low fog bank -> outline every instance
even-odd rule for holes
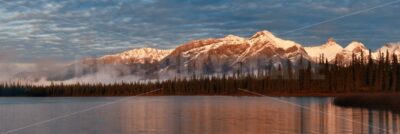
[[[15,54],[8,52],[1,51],[0,54],[0,83],[14,83],[36,85],[42,85],[59,84],[63,83],[64,84],[87,83],[91,84],[100,83],[106,84],[122,82],[135,82],[144,79],[138,75],[145,74],[145,71],[140,68],[139,65],[130,65],[114,64],[110,65],[106,64],[96,63],[94,58],[89,58],[81,59],[64,63],[56,62],[58,60],[47,59],[43,59],[34,61],[26,62],[18,62],[15,59]]]
[[[104,63],[94,58],[86,58],[64,63],[55,62],[55,60],[40,60],[28,63],[17,63],[11,59],[3,55],[0,61],[0,83],[8,83],[34,85],[66,84],[74,84],[78,83],[85,84],[108,84],[126,82],[147,82],[151,81],[172,79],[178,77],[189,77],[189,74],[179,74],[173,69],[160,70],[157,63],[151,64],[124,64]],[[182,72],[188,72],[187,70]]]
[[[260,60],[259,59],[251,60],[238,64],[230,64],[216,60],[205,60],[208,62],[198,62],[192,63],[187,61],[181,64],[170,62],[165,62],[142,64],[127,64],[107,63],[101,60],[94,58],[88,58],[78,59],[74,61],[66,62],[59,62],[61,60],[43,59],[27,63],[18,63],[13,59],[14,55],[9,53],[0,53],[0,83],[14,83],[34,85],[67,84],[74,84],[78,83],[91,84],[99,84],[97,83],[108,84],[126,82],[145,82],[159,80],[164,80],[178,78],[189,78],[193,76],[213,76],[232,75],[238,72],[244,72],[248,73],[252,72],[256,74],[259,69],[268,75],[273,76],[282,76],[286,74],[290,63],[291,67],[291,72],[295,72],[295,70],[306,67],[308,62],[313,63],[310,61],[304,60],[303,66],[298,66],[299,57],[296,57],[291,60],[278,57],[268,59]],[[318,64],[312,64],[313,68],[318,68]]]
[[[93,68],[89,68],[85,65],[76,64],[72,63],[68,64],[42,64],[38,63],[32,64],[8,63],[0,63],[0,83],[17,83],[24,84],[41,85],[60,84],[91,83],[89,84],[101,83],[106,84],[122,82],[135,82],[141,80],[142,78],[133,73],[128,67],[122,65],[118,66],[114,65],[100,65]]]

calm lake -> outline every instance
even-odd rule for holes
[[[349,133],[372,133],[393,134],[400,133],[400,114],[387,111],[374,111],[363,109],[343,108],[334,106],[331,98],[289,97],[274,98],[268,97],[242,97],[186,96],[163,96],[159,97],[103,97],[55,98],[0,98],[0,134],[5,133],[30,134],[34,133],[43,134],[94,134],[98,133],[111,134],[129,134],[133,133],[140,134],[250,134],[283,133],[281,134],[314,133],[342,134]]]

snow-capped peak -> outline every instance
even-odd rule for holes
[[[327,42],[330,43],[337,42],[333,39],[335,38],[330,37]]]
[[[379,50],[382,54],[383,53],[389,52],[389,54],[394,54],[399,55],[400,53],[400,42],[396,42],[398,43],[389,43],[383,46],[382,48],[378,49],[378,51],[376,52],[377,54]]]
[[[343,49],[343,47],[336,42],[333,38],[329,38],[326,43],[321,46],[327,48],[333,47],[339,49]]]
[[[266,30],[261,31],[257,32],[249,39],[256,38],[257,38],[261,36],[272,36],[274,35],[270,32]]]
[[[223,38],[218,39],[222,41],[216,44],[212,44],[210,45],[225,44],[241,44],[245,42],[246,40],[247,39],[237,36],[233,35],[230,35],[226,36]]]
[[[151,57],[156,59],[157,60],[158,60],[164,57],[169,54],[172,50],[164,50],[152,48],[138,48],[140,49],[135,49],[123,52],[117,55],[122,57],[124,59],[133,58],[131,57],[140,58],[147,58]]]
[[[139,49],[134,49],[122,52],[123,53],[120,53],[112,55],[107,55],[100,58],[101,59],[105,60],[110,59],[114,59],[116,63],[117,62],[127,62],[142,63],[148,62],[151,63],[159,61],[168,55],[173,51],[171,50],[165,50],[153,48],[137,48]],[[109,61],[112,62],[114,61]]]
[[[322,55],[330,61],[335,59],[337,54],[341,52],[343,49],[343,47],[337,43],[335,42],[333,38],[329,38],[327,42],[326,43],[319,46],[305,47],[306,52],[312,57],[315,59],[317,59]]]
[[[232,34],[228,35],[221,39],[226,40],[244,40],[244,38],[234,35],[230,35]]]
[[[274,46],[278,48],[282,48],[286,50],[287,49],[291,47],[296,46],[298,47],[301,46],[301,45],[293,41],[287,40],[282,39],[277,37],[272,33],[268,31],[264,30],[256,33],[250,38],[250,41],[254,43],[257,42],[261,42],[270,41]]]
[[[353,52],[359,52],[361,50],[367,50],[367,49],[363,43],[356,41],[352,41],[346,48],[345,46],[345,50]]]
[[[220,69],[222,66],[237,67],[238,63],[248,63],[249,66],[254,64],[262,59],[286,59],[295,60],[299,57],[304,56],[303,58],[309,59],[309,57],[301,46],[301,45],[293,41],[281,39],[275,36],[270,31],[259,31],[249,38],[244,38],[233,35],[228,35],[224,37],[199,40],[186,43],[180,46],[173,52],[165,58],[165,65],[177,63],[179,58],[179,65],[175,66],[170,66],[167,68],[175,68],[178,66],[183,68],[191,66],[196,66],[204,69],[204,66],[208,66],[212,65]],[[164,59],[160,62],[164,63]]]

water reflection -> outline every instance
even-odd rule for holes
[[[362,109],[341,108],[331,105],[331,98],[279,98],[303,106],[302,108],[288,103],[277,102],[276,100],[265,97],[219,97],[197,96],[187,96],[185,97],[134,97],[130,100],[108,106],[85,113],[80,114],[45,124],[18,131],[18,133],[63,133],[67,134],[74,133],[127,133],[184,134],[243,134],[247,133],[252,134],[279,133],[285,134],[300,133],[325,133],[329,134],[358,133],[399,133],[400,122],[399,115],[388,111],[373,111]],[[46,119],[60,115],[70,108],[75,110],[100,104],[105,102],[93,101],[93,97],[91,101],[84,101],[64,103],[40,103],[41,110],[33,110],[37,104],[28,103],[24,104],[19,103],[6,105],[2,104],[0,98],[0,117],[7,116],[13,116],[19,118],[1,118],[0,122],[0,132],[6,131],[12,128],[20,127],[21,123],[14,123],[15,126],[1,127],[1,125],[10,122],[32,122],[33,120]],[[35,117],[27,116],[21,110],[34,112],[29,115],[36,115]],[[12,108],[16,111],[5,110]],[[113,100],[108,98],[108,101]]]

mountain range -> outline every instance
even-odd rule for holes
[[[344,48],[332,38],[329,38],[326,43],[314,46],[304,46],[294,41],[282,39],[267,31],[261,31],[248,38],[245,38],[233,35],[228,35],[222,38],[210,38],[190,41],[181,45],[174,49],[164,50],[153,48],[139,48],[112,55],[108,55],[98,58],[97,61],[104,63],[112,63],[116,64],[120,63],[127,64],[141,64],[148,63],[157,64],[161,70],[167,70],[183,68],[197,68],[201,69],[205,66],[212,66],[211,68],[217,71],[226,68],[231,68],[239,63],[247,66],[251,66],[254,64],[267,64],[271,63],[276,64],[285,64],[282,62],[289,59],[292,63],[296,63],[302,57],[306,60],[317,62],[322,58],[332,63],[336,60],[341,63],[348,64],[351,60],[353,54],[360,58],[361,55],[368,56],[369,54],[369,49],[362,43],[358,41],[353,41]],[[371,53],[374,59],[378,58],[379,52],[384,53],[388,52],[391,54],[400,54],[400,44],[393,43],[384,45],[383,47]]]
[[[337,62],[345,65],[351,62],[353,55],[366,58],[370,53],[368,48],[362,43],[358,41],[353,41],[344,48],[340,45],[332,38],[328,39],[327,42],[320,45],[310,46],[304,46],[294,41],[282,39],[267,31],[255,32],[253,36],[246,38],[233,35],[228,35],[222,38],[213,38],[194,40],[180,45],[174,49],[165,50],[153,48],[139,48],[111,55],[107,55],[97,58],[86,59],[72,64],[67,67],[62,71],[56,70],[63,73],[50,73],[49,79],[54,80],[63,80],[95,73],[112,68],[117,75],[134,75],[153,78],[153,77],[200,74],[231,73],[239,70],[252,71],[262,68],[277,69],[284,67],[290,64],[294,67],[298,66],[299,62],[303,62],[317,63],[323,60],[332,63]],[[400,55],[400,43],[393,43],[385,45],[379,49],[371,53],[373,59],[377,59],[380,52]]]

